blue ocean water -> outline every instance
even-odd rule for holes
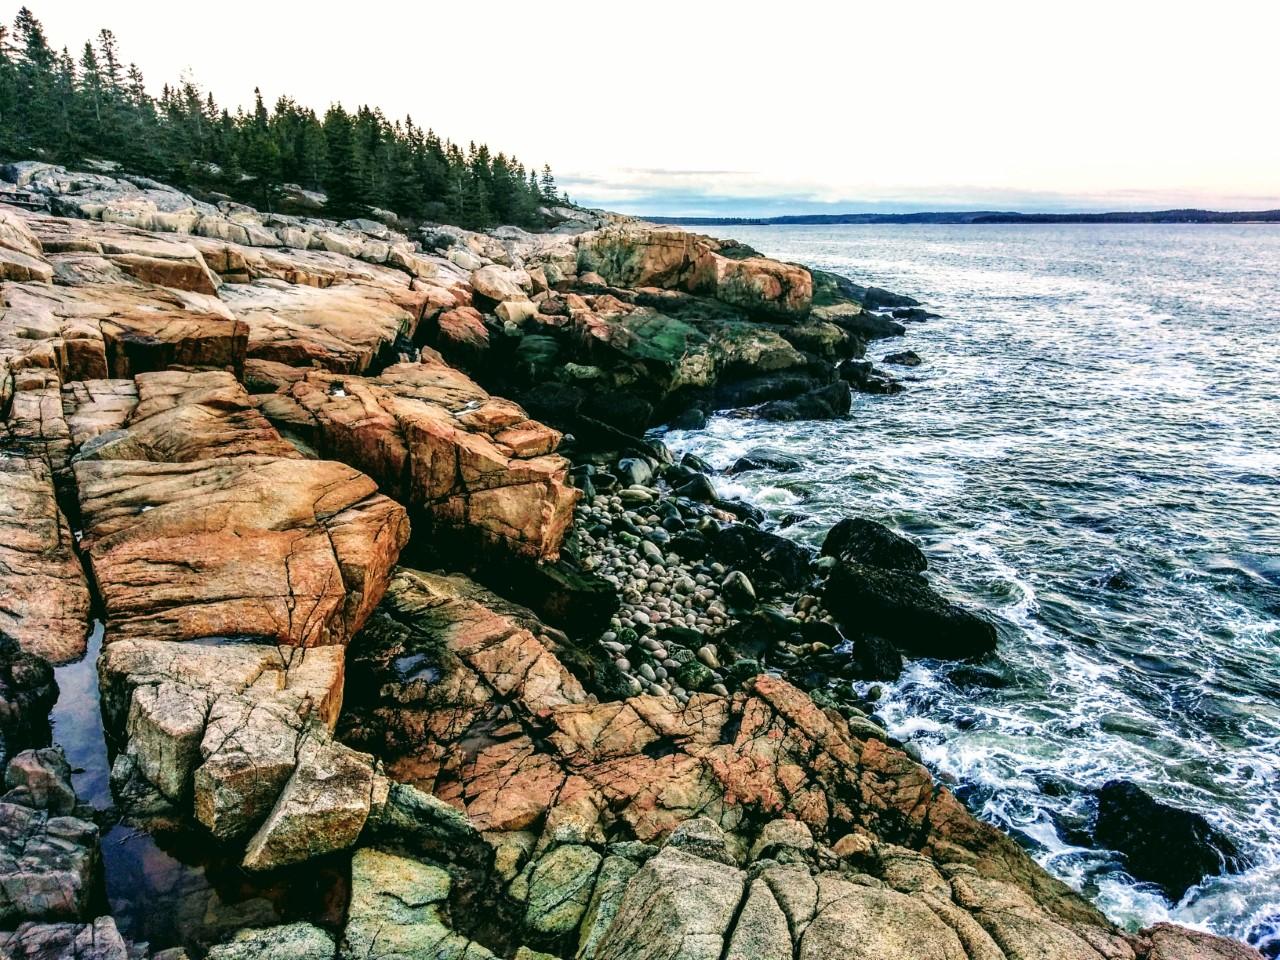
[[[755,444],[782,448],[807,463],[801,474],[741,474],[730,487],[764,507],[776,522],[789,513],[807,518],[783,532],[815,544],[833,521],[854,512],[882,520],[922,543],[939,589],[995,618],[1013,682],[997,690],[949,680],[954,665],[918,660],[887,693],[883,713],[894,733],[917,744],[930,767],[953,778],[971,809],[1015,834],[1047,868],[1091,897],[1113,920],[1134,926],[1165,918],[1250,940],[1269,950],[1280,948],[1280,361],[1280,226],[1125,225],[712,227],[775,257],[830,270],[924,300],[942,319],[909,325],[907,337],[872,344],[872,359],[910,346],[925,359],[917,369],[889,368],[905,379],[909,391],[894,397],[857,396],[848,420],[782,425],[715,417],[706,431],[668,434],[673,449],[694,451],[723,467]],[[1088,845],[1089,790],[1117,776],[1134,779],[1163,800],[1200,812],[1232,837],[1253,862],[1243,874],[1209,878],[1176,904],[1125,874],[1119,857]]]

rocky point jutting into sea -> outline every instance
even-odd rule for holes
[[[1006,960],[1208,960],[1259,956],[1243,944],[1167,924],[1125,931],[965,808],[876,719],[873,681],[896,678],[905,658],[993,656],[995,626],[936,592],[916,544],[854,511],[829,532],[819,554],[764,529],[752,504],[722,498],[707,463],[673,456],[645,431],[664,422],[696,429],[713,410],[778,421],[843,417],[853,389],[887,394],[902,386],[862,358],[868,339],[900,335],[924,310],[913,300],[698,235],[565,206],[547,213],[561,224],[544,234],[333,221],[203,202],[150,180],[29,163],[10,164],[0,218],[0,411],[0,763],[0,954],[6,957],[435,958]],[[1175,884],[1228,864],[1235,852],[1142,795],[1115,788],[1114,843],[1139,862],[1158,847],[1179,852]],[[760,450],[730,469],[787,468],[776,452]],[[58,699],[73,679],[87,704]],[[126,864],[119,851],[141,841],[144,855]]]

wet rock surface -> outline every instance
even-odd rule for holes
[[[1127,869],[1137,878],[1160,884],[1174,900],[1180,899],[1190,887],[1209,875],[1242,869],[1246,861],[1231,839],[1211,826],[1203,816],[1159,802],[1135,783],[1117,780],[1106,783],[1097,793],[1098,808],[1094,831],[1098,842],[1125,854]]]

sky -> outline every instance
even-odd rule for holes
[[[53,44],[77,50],[102,27],[110,27],[154,90],[188,72],[224,106],[248,105],[257,85],[269,104],[283,92],[321,112],[332,102],[377,105],[459,142],[485,142],[530,164],[549,163],[574,201],[635,214],[746,216],[817,212],[956,210],[1131,210],[1182,207],[1280,209],[1280,69],[1275,54],[1280,2],[1106,0],[968,3],[648,0],[644,3],[478,0],[352,3],[223,0],[214,6],[167,0],[31,0]],[[10,23],[18,4],[2,4]]]

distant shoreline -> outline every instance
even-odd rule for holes
[[[1192,209],[1149,212],[1070,213],[1062,214],[984,211],[962,212],[930,212],[899,214],[823,214],[767,217],[703,217],[649,216],[641,218],[650,222],[683,226],[841,225],[850,224],[944,224],[948,225],[1089,223],[1146,224],[1198,223],[1221,224],[1280,223],[1280,210],[1228,212]]]

